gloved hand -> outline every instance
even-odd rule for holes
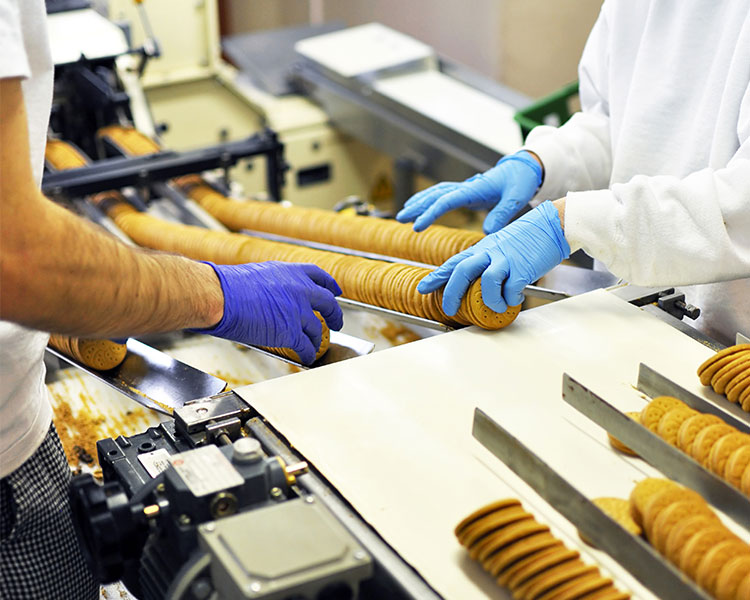
[[[481,275],[482,299],[487,306],[498,313],[506,312],[507,307],[521,304],[524,298],[523,291],[525,286],[535,281],[570,255],[570,248],[564,236],[557,209],[552,202],[546,201],[496,233],[489,235],[481,241],[451,258],[421,281],[418,286],[418,292],[425,294],[437,290],[447,282],[443,297],[443,308],[448,316],[455,315],[470,284]]]
[[[475,175],[463,182],[442,182],[416,194],[409,199],[402,210],[396,215],[396,219],[403,223],[415,220],[414,230],[418,232],[423,231],[439,217],[447,212],[462,207],[490,210],[484,222],[483,228],[486,235],[504,227],[519,210],[531,200],[542,182],[542,168],[532,155],[525,151],[502,158],[495,166],[484,173]]]
[[[220,322],[212,328],[195,331],[251,345],[292,348],[304,364],[312,363],[321,341],[322,327],[313,310],[318,311],[332,330],[340,330],[343,324],[342,312],[334,297],[341,294],[341,289],[330,275],[315,265],[277,262],[269,262],[235,265],[216,265],[209,262],[219,278],[224,296],[224,314]]]

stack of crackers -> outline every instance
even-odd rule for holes
[[[540,523],[515,498],[495,502],[479,509],[460,522],[454,530],[460,543],[468,550],[470,557],[480,562],[484,569],[493,576],[501,586],[508,587],[517,600],[626,600],[630,595],[615,588],[612,579],[603,576],[597,566],[584,564],[578,551],[569,549],[551,533],[549,527]]]
[[[330,329],[321,314],[316,311],[314,311],[321,324],[322,328],[321,342],[317,350],[314,361],[320,359],[327,351],[330,345]],[[270,347],[265,349],[275,354],[285,357],[298,363],[300,362],[299,357],[295,351],[289,348],[276,348]]]
[[[643,529],[649,542],[662,554],[692,580],[718,600],[750,600],[750,546],[729,530],[699,494],[668,479],[649,478],[641,481],[633,489],[629,499],[631,516]]]
[[[679,400],[668,396],[653,398],[640,414],[640,423],[658,435],[667,442],[688,454],[703,466],[746,494],[750,496],[750,435],[739,431],[715,415],[700,413]]]
[[[343,215],[324,209],[280,205],[276,203],[247,200],[239,201],[232,200],[216,191],[197,175],[177,178],[174,182],[187,195],[231,230],[254,230],[405,259],[437,266],[455,254],[475,244],[484,237],[482,233],[435,225],[418,235],[411,226],[394,221],[356,215]],[[110,126],[99,130],[99,137],[105,137],[128,155],[145,155],[161,151],[158,144],[133,128]]]
[[[117,343],[107,339],[96,340],[76,338],[57,334],[52,334],[49,341],[49,345],[64,354],[93,369],[100,370],[110,370],[121,364],[127,355],[127,344]]]
[[[714,355],[699,366],[697,373],[703,385],[711,386],[716,393],[725,395],[730,402],[737,403],[746,411],[750,412],[750,344],[738,344],[727,348]]]
[[[338,283],[347,298],[451,325],[477,325],[486,329],[499,329],[511,323],[520,311],[520,306],[510,307],[503,313],[497,313],[488,308],[482,300],[480,280],[475,281],[467,292],[456,315],[448,317],[442,309],[442,290],[424,295],[417,292],[417,283],[429,273],[429,269],[368,259],[253,238],[245,235],[207,230],[203,228],[166,222],[136,210],[116,193],[102,193],[91,199],[98,203],[124,232],[139,245],[154,249],[177,253],[191,258],[225,264],[236,264],[276,260],[286,262],[315,264],[329,273]]]

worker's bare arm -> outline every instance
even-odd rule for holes
[[[129,248],[94,225],[47,200],[35,187],[30,162],[26,116],[20,79],[1,79],[0,84],[0,318],[42,330],[86,336],[108,336],[211,326],[222,320],[223,298],[220,284],[211,266],[180,257]]]

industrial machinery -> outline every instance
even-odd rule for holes
[[[101,440],[97,445],[105,483],[100,486],[90,474],[75,477],[71,490],[73,509],[87,559],[102,584],[121,580],[141,600],[176,599],[302,598],[329,600],[357,598],[361,581],[372,576],[372,561],[369,555],[317,497],[299,487],[295,477],[308,469],[305,463],[287,465],[279,456],[266,456],[259,441],[242,433],[252,411],[243,401],[231,392],[187,404],[174,412],[174,420],[129,437]]]
[[[569,511],[538,484],[562,474],[570,488],[586,495],[624,494],[633,480],[657,469],[717,497],[717,485],[703,476],[668,473],[653,442],[633,436],[650,463],[626,462],[611,452],[599,427],[559,401],[563,374],[571,373],[623,410],[642,403],[632,372],[647,361],[698,396],[688,377],[693,363],[717,347],[680,320],[697,312],[675,289],[642,290],[618,284],[610,274],[566,265],[553,270],[545,288],[530,286],[526,295],[544,306],[521,312],[517,324],[498,334],[454,327],[361,302],[342,300],[349,334],[323,370],[270,359],[275,368],[228,391],[222,378],[207,374],[237,363],[238,348],[199,336],[127,341],[130,361],[114,372],[92,374],[150,409],[148,421],[123,432],[111,431],[96,443],[102,484],[87,474],[75,479],[71,492],[83,548],[94,571],[107,583],[119,580],[140,600],[187,599],[505,598],[503,592],[457,555],[452,530],[459,515],[506,492],[523,497],[559,534],[640,598],[653,598],[659,585],[641,564],[585,547],[570,531],[590,523],[585,510]],[[124,0],[110,1],[108,20],[85,6],[49,16],[57,73],[52,135],[78,148],[91,162],[87,167],[46,172],[44,191],[132,243],[87,196],[114,189],[140,210],[173,222],[223,231],[224,227],[172,184],[175,177],[201,172],[215,191],[301,205],[369,212],[371,203],[385,217],[427,179],[458,178],[487,167],[521,140],[511,114],[525,99],[440,58],[431,48],[379,25],[348,30],[336,25],[234,37],[223,47],[235,67],[221,59],[214,1],[181,6],[180,35],[170,34],[173,6],[145,3],[151,24],[140,26],[139,8]],[[107,125],[132,126],[164,146],[149,156],[127,156],[97,133]],[[436,97],[471,104],[493,116],[501,130],[489,136],[430,102]],[[404,327],[418,342],[374,353],[369,317]],[[298,245],[389,261],[395,258],[285,238]],[[618,531],[606,520],[600,549],[616,546]],[[92,37],[83,41],[70,34],[74,20],[85,21]],[[745,506],[731,497],[719,507],[734,519]],[[554,473],[529,466],[534,455]],[[668,577],[668,568],[659,562],[652,572]],[[383,53],[384,40],[398,51]]]

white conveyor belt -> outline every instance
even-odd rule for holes
[[[353,360],[236,390],[304,455],[404,559],[414,567],[438,593],[448,599],[509,598],[466,554],[456,541],[452,529],[463,517],[487,502],[506,496],[518,497],[572,547],[578,547],[589,562],[595,557],[609,574],[640,598],[654,597],[607,556],[582,544],[572,527],[471,436],[473,409],[479,406],[589,496],[627,496],[636,480],[658,473],[640,459],[624,457],[608,446],[606,433],[561,400],[562,373],[567,372],[623,410],[641,409],[645,400],[635,389],[639,362],[644,362],[690,390],[707,397],[694,372],[712,351],[653,316],[602,290],[524,311],[508,329],[492,332],[467,328]]]

